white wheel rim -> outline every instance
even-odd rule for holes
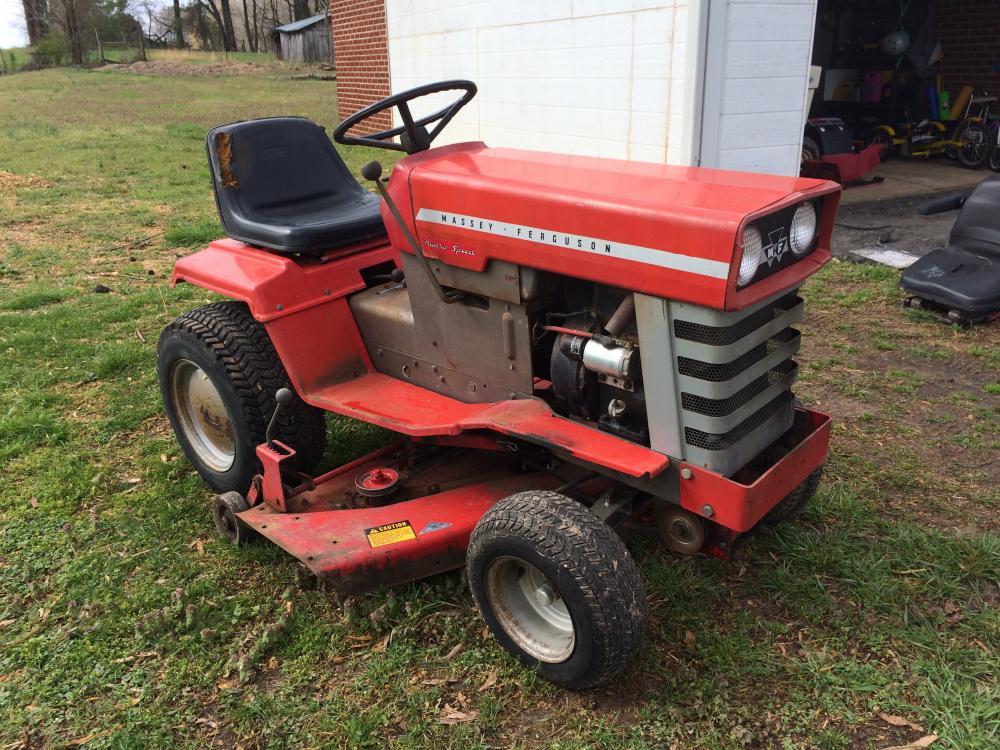
[[[172,364],[169,379],[170,396],[179,422],[179,426],[187,441],[202,463],[217,472],[225,472],[231,468],[235,460],[236,439],[232,421],[217,388],[208,375],[195,363],[186,359],[181,359]]]
[[[493,560],[486,571],[485,588],[491,607],[501,627],[520,649],[539,661],[547,663],[565,662],[572,654],[575,646],[575,630],[571,616],[558,590],[540,570],[519,558],[505,556]]]

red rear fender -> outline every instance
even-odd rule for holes
[[[312,394],[334,384],[359,377],[373,368],[347,302],[347,295],[365,288],[361,270],[387,262],[398,263],[398,253],[387,245],[364,248],[350,248],[319,259],[299,259],[262,250],[231,239],[215,241],[206,249],[181,259],[176,263],[171,283],[188,282],[247,304],[254,317],[263,324],[296,390],[308,402]]]

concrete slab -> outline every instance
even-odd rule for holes
[[[969,190],[990,174],[990,170],[969,170],[944,157],[929,159],[909,159],[894,157],[881,164],[868,176],[879,176],[884,178],[884,182],[877,186],[845,190],[842,205],[884,201],[943,192]]]
[[[859,260],[853,253],[863,248],[891,249],[919,256],[947,244],[950,230],[958,212],[954,211],[924,217],[917,213],[919,206],[932,196],[954,192],[967,192],[992,173],[988,170],[969,170],[942,157],[931,160],[915,160],[894,158],[880,165],[873,173],[886,179],[880,186],[845,190],[833,237],[833,252],[844,259]]]
[[[911,253],[887,247],[865,247],[850,251],[852,255],[856,256],[864,260],[885,265],[902,270],[908,267],[918,260],[918,256]]]

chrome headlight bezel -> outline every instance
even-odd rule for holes
[[[742,254],[737,279],[737,287],[744,287],[752,282],[760,267],[763,251],[763,242],[760,230],[753,224],[749,224],[744,229],[742,246],[743,244]]]
[[[743,231],[742,254],[737,272],[736,288],[742,289],[780,271],[805,258],[818,247],[822,212],[821,201],[814,199],[787,206],[770,214],[755,218],[752,223],[746,224]]]
[[[789,242],[790,248],[795,256],[800,258],[806,255],[813,249],[818,233],[818,213],[815,205],[812,201],[799,204],[794,213],[789,228]]]

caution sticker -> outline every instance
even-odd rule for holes
[[[410,540],[415,540],[416,536],[409,521],[405,520],[365,529],[367,539],[371,547],[375,548]]]

